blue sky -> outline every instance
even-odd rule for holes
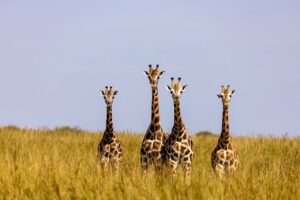
[[[77,126],[90,130],[103,130],[105,126],[105,104],[98,90],[112,84],[119,92],[113,107],[115,129],[137,132],[145,132],[150,122],[151,91],[147,78],[141,73],[150,64],[159,64],[166,73],[160,80],[159,87],[161,119],[164,130],[170,131],[173,121],[173,106],[171,97],[163,85],[170,83],[170,76],[181,76],[184,83],[189,85],[182,97],[182,114],[187,128],[193,133],[204,129],[219,133],[221,126],[222,104],[216,95],[220,90],[221,84],[229,85],[238,91],[232,100],[230,110],[230,125],[232,133],[236,135],[250,135],[265,134],[282,135],[286,133],[290,135],[300,135],[299,115],[300,111],[300,95],[299,91],[300,75],[300,2],[295,0],[280,1],[276,0],[229,1],[132,1],[105,1],[97,0],[78,1],[70,0],[60,1],[56,0],[40,1],[0,0],[0,92],[0,126],[12,124],[19,126],[34,128],[47,127],[51,128],[62,125]]]

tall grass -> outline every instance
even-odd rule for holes
[[[143,134],[129,134],[125,132],[116,134],[123,146],[124,154],[120,174],[116,176],[112,172],[104,173],[97,162],[97,146],[103,134],[86,132],[78,129],[63,128],[52,130],[39,130],[19,129],[15,127],[0,128],[0,198],[5,199],[300,199],[300,138],[272,138],[268,137],[250,138],[243,137],[233,138],[234,147],[238,150],[240,165],[237,172],[231,176],[225,177],[221,180],[217,179],[212,170],[210,163],[211,152],[217,141],[217,137],[212,135],[200,135],[193,138],[195,146],[195,153],[190,186],[186,185],[181,170],[176,178],[156,176],[153,169],[149,169],[149,173],[145,178],[141,175],[139,158],[140,145],[143,138]]]

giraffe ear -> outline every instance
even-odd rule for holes
[[[167,90],[171,92],[172,90],[172,88],[168,85],[165,86]]]
[[[114,95],[117,95],[118,93],[118,91],[114,91]]]
[[[232,90],[231,94],[232,96],[236,94],[236,90]]]
[[[105,92],[101,90],[100,91],[103,97],[104,95],[105,97]]]
[[[162,76],[165,72],[166,71],[161,71],[159,75]]]
[[[149,76],[149,72],[145,71],[144,72],[143,71],[144,75],[148,77]]]
[[[186,89],[188,85],[184,85],[182,88],[182,91],[183,93]]]

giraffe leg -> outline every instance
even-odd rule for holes
[[[177,161],[175,161],[170,158],[169,157],[167,165],[169,170],[170,170],[172,175],[174,176],[172,177],[176,176],[177,172],[177,165],[178,165]]]
[[[230,162],[230,172],[233,173],[236,171],[238,165],[238,161],[239,160],[235,159],[231,161]]]
[[[217,176],[220,178],[223,176],[224,172],[224,166],[221,164],[219,163],[215,165],[214,170]]]
[[[185,175],[186,178],[190,178],[191,172],[191,163],[189,159],[188,161],[187,161],[183,163]]]
[[[107,165],[105,157],[103,154],[104,153],[99,153],[98,156],[101,168],[102,169],[104,169]]]
[[[161,174],[163,169],[163,163],[161,159],[162,158],[157,158],[156,160],[155,158],[154,164],[155,168],[155,172],[159,174]]]
[[[109,169],[108,164],[109,164],[107,159],[104,157],[102,157],[100,161],[101,170],[102,172],[102,176],[107,176],[108,175],[108,171]]]
[[[148,169],[149,161],[148,157],[144,155],[144,156],[141,157],[141,161],[142,173],[145,174]]]
[[[112,165],[113,169],[117,176],[118,175],[119,175],[120,162],[119,159],[115,159],[114,161],[113,159]]]
[[[157,151],[152,151],[153,163],[155,168],[155,172],[157,173],[161,173],[162,171],[162,167],[163,163],[162,160],[161,151],[159,150],[155,150]]]
[[[150,164],[151,159],[150,155],[151,156],[150,152],[151,148],[151,142],[150,144],[148,140],[146,141],[144,141],[142,145],[141,152],[141,166],[143,174],[145,174],[148,169],[149,164]]]
[[[233,167],[234,165],[234,170],[236,170],[239,164],[238,157],[237,159],[237,154],[235,151],[234,156],[234,162]]]
[[[183,163],[184,170],[185,180],[187,185],[189,185],[191,181],[191,162],[187,162]]]
[[[234,167],[234,172],[236,170],[239,164],[239,162],[236,158],[235,160]]]

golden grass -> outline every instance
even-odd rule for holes
[[[249,138],[243,137],[233,138],[233,144],[238,151],[240,166],[237,172],[232,176],[225,177],[221,180],[217,179],[212,170],[210,163],[211,152],[218,139],[213,136],[194,136],[195,152],[190,186],[185,185],[182,171],[172,180],[165,177],[156,177],[153,169],[149,170],[149,174],[145,177],[141,176],[139,157],[140,146],[143,135],[124,133],[118,133],[118,137],[123,144],[124,154],[120,173],[117,177],[111,172],[104,174],[98,164],[96,159],[97,151],[97,146],[102,134],[77,131],[72,129],[40,130],[17,129],[12,127],[0,128],[0,198],[5,199],[139,199],[265,199],[300,199],[300,138]]]

